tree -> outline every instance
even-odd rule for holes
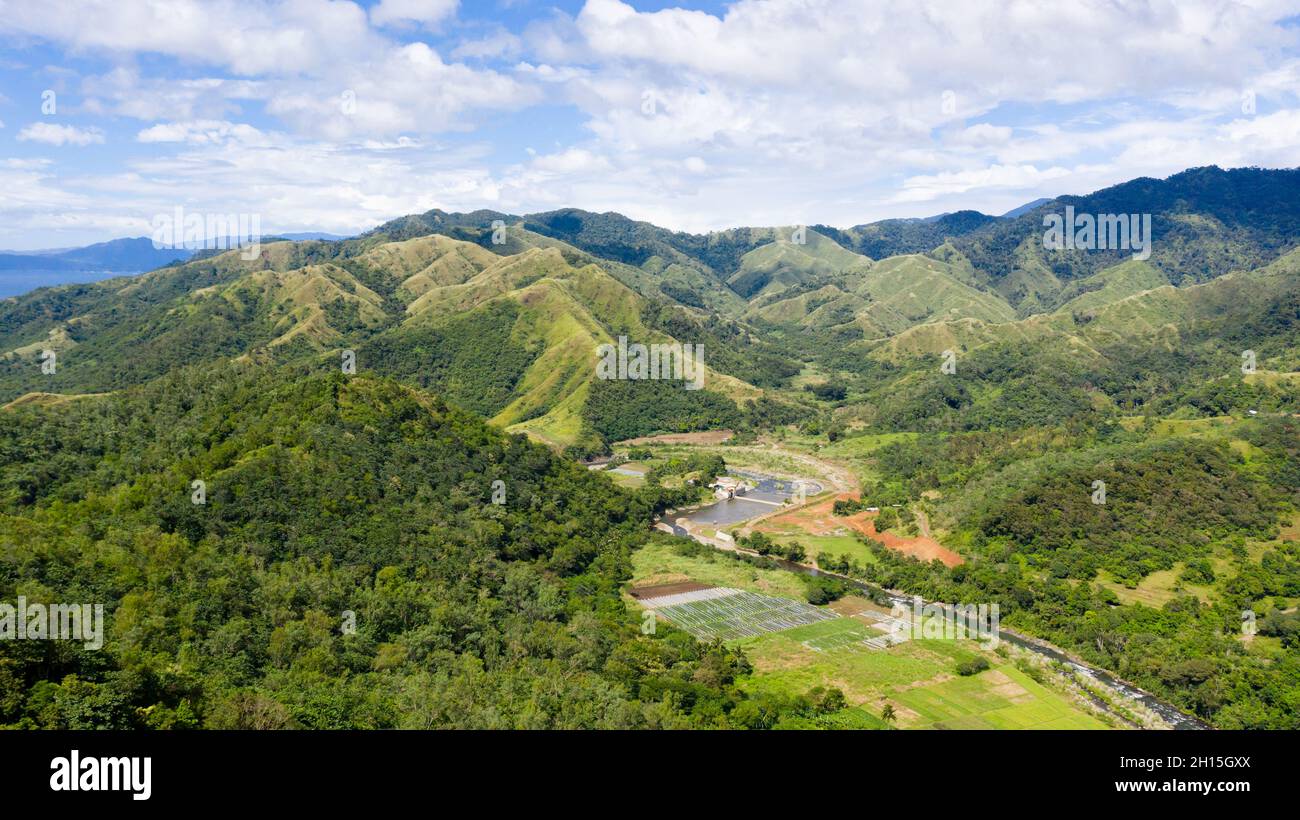
[[[884,722],[892,724],[896,722],[896,714],[894,706],[890,703],[886,703],[881,712],[881,718]]]
[[[744,540],[742,545],[747,547],[757,552],[762,555],[767,555],[771,553],[775,545],[767,535],[761,532],[754,532],[749,537]]]
[[[822,714],[828,714],[844,709],[848,704],[842,691],[836,687],[826,687],[816,686],[808,692],[807,697],[815,711]]]
[[[873,523],[878,533],[896,527],[899,522],[899,516],[893,508],[887,507],[880,510]]]

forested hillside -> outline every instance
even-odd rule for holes
[[[383,379],[235,366],[179,370],[146,387],[59,407],[10,409],[0,430],[0,589],[34,600],[104,602],[109,622],[105,647],[96,653],[69,642],[0,642],[0,725],[21,727],[90,728],[474,727],[478,728],[767,726],[810,708],[805,701],[748,701],[731,684],[747,667],[743,656],[664,627],[649,637],[618,597],[632,550],[648,536],[648,519],[664,490],[632,494],[520,437],[506,435],[426,394]],[[193,503],[194,480],[206,482],[205,504]]]

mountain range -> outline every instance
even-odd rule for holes
[[[22,252],[0,251],[0,297],[16,295],[44,286],[91,281],[115,274],[133,273],[151,270],[175,261],[183,261],[193,255],[193,251],[186,249],[157,249],[148,237],[118,239],[77,248]]]
[[[22,294],[41,287],[96,281],[115,275],[144,272],[177,262],[186,261],[203,250],[196,247],[159,248],[147,237],[115,239],[82,247],[27,251],[0,251],[0,298]],[[293,240],[339,240],[347,237],[321,232],[282,233],[274,238]]]
[[[1006,343],[1071,354],[1077,364],[1105,371],[1138,340],[1165,346],[1211,321],[1251,323],[1263,311],[1285,311],[1294,300],[1297,257],[1291,250],[1300,231],[1300,171],[1207,167],[1160,180],[1138,179],[1082,197],[1058,197],[1002,219],[964,210],[927,220],[891,220],[841,229],[818,225],[741,228],[707,234],[680,233],[614,214],[570,209],[520,216],[488,211],[449,213],[438,210],[399,218],[346,241],[267,241],[251,262],[232,252],[181,260],[139,276],[38,290],[0,304],[0,398],[8,402],[30,392],[98,393],[144,382],[177,366],[231,358],[327,360],[344,349],[356,349],[363,365],[431,388],[509,430],[527,433],[555,447],[597,451],[615,435],[754,421],[754,413],[799,414],[816,406],[793,385],[800,372],[854,384],[867,406],[842,413],[864,421],[891,410],[919,377],[904,375],[945,352],[977,356]],[[696,342],[707,350],[706,390],[684,398],[658,384],[633,390],[593,379],[591,351],[621,335],[647,342]],[[1152,255],[1141,262],[1125,250],[1067,251],[1044,248],[1043,216],[1068,205],[1083,213],[1152,214]],[[139,260],[162,253],[133,240],[49,257],[69,266],[80,260]],[[1261,371],[1298,371],[1293,349],[1260,341]],[[867,374],[882,364],[896,369],[887,398]],[[60,356],[56,374],[42,374],[35,361],[47,349]]]

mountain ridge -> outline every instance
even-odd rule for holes
[[[835,350],[860,351],[879,362],[913,362],[951,349],[966,353],[1010,339],[1059,344],[1094,355],[1127,335],[1141,338],[1205,321],[1190,287],[1230,275],[1229,258],[1250,271],[1278,261],[1300,233],[1300,206],[1252,220],[1218,218],[1251,189],[1278,195],[1300,189],[1300,171],[1190,169],[1163,181],[1139,179],[1083,197],[1058,197],[1010,219],[963,210],[928,220],[889,220],[849,229],[795,226],[735,229],[704,235],[671,231],[610,212],[601,215],[570,208],[519,217],[488,210],[459,214],[435,210],[399,218],[350,240],[266,241],[252,260],[241,251],[208,253],[134,277],[43,290],[0,301],[0,398],[8,402],[28,393],[100,393],[156,378],[183,358],[325,359],[343,349],[380,349],[391,359],[403,359],[397,339],[417,346],[434,376],[421,376],[416,361],[403,361],[396,369],[461,401],[509,429],[530,433],[555,446],[600,451],[612,396],[588,372],[591,350],[624,334],[646,342],[706,342],[710,380],[720,390],[673,423],[665,410],[677,398],[618,398],[645,411],[636,432],[671,432],[709,420],[738,423],[750,407],[782,397],[788,412],[807,398],[791,390],[795,376]],[[1081,251],[1065,262],[1042,246],[1042,216],[1062,204],[1120,209],[1154,203],[1173,243],[1139,264],[1121,253]],[[472,361],[471,348],[454,336],[494,338],[510,364],[495,375]],[[874,258],[855,249],[891,243],[895,249],[938,240],[934,246]],[[63,357],[57,374],[44,378],[36,365],[47,349]],[[1291,280],[1274,277],[1267,294],[1285,291]]]

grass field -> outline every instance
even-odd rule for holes
[[[1161,438],[1174,436],[1187,437],[1216,437],[1230,434],[1239,420],[1231,416],[1216,416],[1207,418],[1187,419],[1162,419],[1155,422],[1152,429],[1152,438]],[[1133,431],[1141,429],[1145,418],[1141,416],[1126,416],[1121,419],[1121,423],[1126,430]]]
[[[880,559],[852,535],[780,535],[774,536],[773,540],[783,545],[796,541],[804,547],[810,563],[820,553],[827,553],[836,558],[846,554],[859,563],[864,564],[875,563]]]
[[[641,477],[618,473],[611,471],[604,471],[604,474],[610,478],[614,483],[620,486],[632,489],[638,488],[645,485],[645,478]]]
[[[751,470],[778,477],[787,478],[811,477],[808,464],[799,461],[781,452],[759,445],[675,445],[653,444],[645,446],[652,450],[656,459],[684,458],[700,453],[715,454],[723,458],[729,469]]]
[[[850,464],[860,481],[877,481],[884,478],[873,466],[869,456],[875,451],[892,443],[913,441],[921,435],[917,433],[902,432],[861,435],[851,435],[821,448],[819,455]]]
[[[1204,602],[1211,603],[1218,597],[1213,588],[1208,586],[1179,583],[1179,578],[1185,566],[1180,562],[1170,569],[1158,571],[1148,574],[1133,589],[1118,582],[1104,570],[1099,572],[1096,581],[1100,585],[1113,591],[1122,603],[1127,604],[1140,603],[1157,609],[1182,594],[1192,594]],[[1227,562],[1216,561],[1215,571],[1222,571]]]
[[[757,671],[743,686],[754,691],[802,692],[816,685],[832,685],[841,688],[850,704],[875,704],[898,689],[916,685],[945,674],[952,675],[957,662],[974,656],[972,652],[957,649],[951,641],[912,641],[884,650],[871,650],[848,644],[820,651],[810,648],[808,644],[830,647],[836,640],[863,635],[866,623],[854,617],[835,620],[738,641]]]
[[[914,440],[922,434],[912,432],[893,432],[874,434],[851,434],[821,448],[821,454],[832,457],[843,457],[850,458],[866,456],[880,448],[897,442],[905,442]]]
[[[993,668],[967,678],[955,674],[956,663],[978,653],[972,642],[915,640],[883,650],[861,649],[856,641],[873,631],[858,619],[844,618],[738,641],[755,667],[755,673],[739,684],[752,693],[797,693],[815,686],[836,686],[844,692],[849,703],[877,715],[886,703],[894,704],[900,728],[970,729],[1017,728],[1104,729],[1106,725],[1064,696],[1041,685],[995,655],[984,653],[995,664]]]
[[[758,569],[719,553],[707,552],[698,557],[689,557],[678,554],[672,538],[653,538],[632,556],[634,582],[637,586],[691,580],[718,586],[742,589],[804,601],[804,585],[798,576],[786,571]]]
[[[922,688],[912,688],[891,697],[916,717],[911,728],[952,729],[1103,729],[1107,727],[1097,719],[1079,710],[1063,698],[1039,684],[1011,665],[1007,664],[969,677],[959,677]]]

